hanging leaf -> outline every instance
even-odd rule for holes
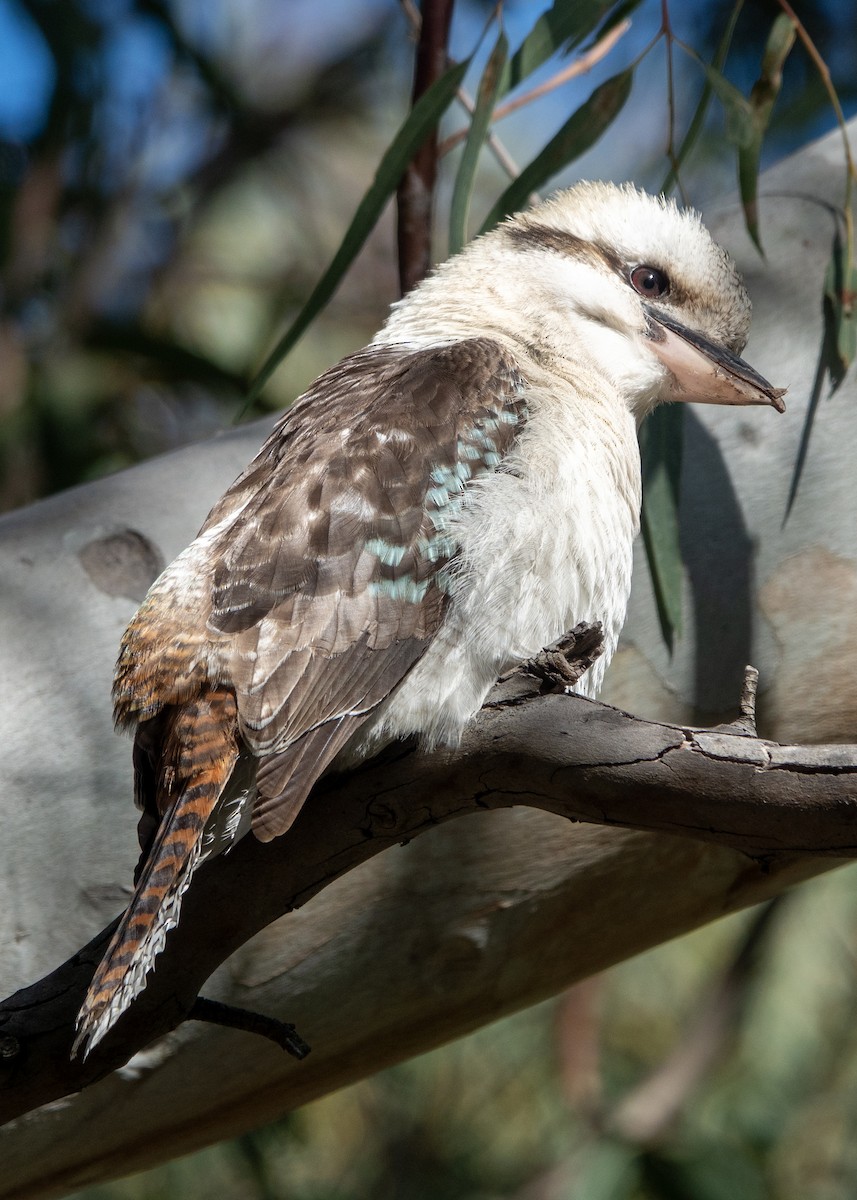
[[[832,254],[825,276],[824,292],[825,304],[825,323],[828,334],[829,350],[827,364],[835,391],[841,383],[847,370],[857,353],[857,269],[849,256],[847,242],[843,242],[837,231],[834,241]]]
[[[683,448],[684,424],[681,411],[658,410],[642,430],[641,444],[645,444],[645,474],[649,482],[645,491],[641,521],[644,543],[663,636],[668,648],[672,649],[674,637],[680,635],[682,619],[681,594],[681,558],[678,495],[680,470]],[[714,89],[708,76],[691,122],[660,190],[666,194],[676,185],[679,169],[693,148],[702,129]],[[720,79],[744,0],[737,0],[710,66]],[[659,424],[662,420],[668,423],[666,433],[660,435]]]
[[[505,34],[501,32],[481,78],[475,106],[455,182],[450,210],[449,253],[456,253],[466,243],[468,218],[479,155],[489,132],[493,110],[498,96],[503,92],[509,75],[508,52],[508,42]]]
[[[614,0],[556,0],[554,4],[540,16],[520,47],[511,58],[506,90],[512,90],[556,52],[568,53],[596,28],[602,19],[615,5]]]
[[[716,67],[705,63],[695,51],[684,44],[683,49],[703,70],[709,84],[722,103],[726,113],[726,129],[729,140],[740,147],[750,144],[754,135],[754,120],[753,111],[749,101],[734,85],[730,83]]]
[[[808,455],[811,436],[824,389],[825,378],[829,375],[831,383],[830,395],[837,390],[857,352],[857,315],[854,310],[857,299],[857,270],[849,258],[847,245],[836,230],[834,237],[832,252],[825,276],[823,303],[823,338],[787,497],[784,520],[788,519],[795,501]]]
[[[537,156],[504,191],[484,221],[480,232],[484,232],[496,225],[506,215],[524,206],[531,192],[539,189],[550,179],[594,144],[616,117],[628,99],[633,81],[633,69],[629,68],[596,88],[585,103],[575,112]]]
[[[678,505],[682,453],[683,409],[679,404],[660,407],[649,416],[642,427],[640,436],[643,477],[642,531],[663,635],[668,647],[672,650],[674,637],[680,635],[682,626],[682,558],[680,546]]]
[[[749,100],[753,124],[752,138],[738,148],[738,169],[739,183],[747,230],[759,251],[763,254],[758,225],[757,185],[763,139],[768,126],[775,102],[781,88],[783,65],[795,42],[797,28],[790,17],[781,12],[774,21],[765,47],[759,78],[752,88]]]
[[[295,319],[271,352],[251,385],[242,416],[253,406],[266,382],[315,317],[329,300],[375,226],[387,202],[394,193],[408,164],[452,101],[470,64],[469,59],[454,66],[432,84],[416,103],[385,153],[370,187],[365,194],[333,259]]]
[[[710,82],[707,78],[689,126],[667,175],[660,189],[665,194],[669,193],[676,184],[678,171],[693,148],[703,128],[713,89]],[[743,7],[744,0],[736,1],[711,65],[718,73],[722,73],[722,69],[727,57],[739,15]]]
[[[809,446],[816,415],[823,391],[829,357],[829,344],[831,340],[829,331],[826,327],[823,335],[821,351],[816,365],[816,369],[794,465],[785,507],[783,524],[788,520],[798,492],[808,454]],[[825,300],[825,325],[827,325],[827,304]]]

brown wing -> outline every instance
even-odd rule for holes
[[[281,421],[258,455],[212,511],[174,580],[164,585],[165,601],[152,600],[157,612],[172,602],[171,634],[148,650],[160,653],[181,694],[205,683],[226,683],[235,690],[242,739],[259,759],[253,828],[265,840],[287,829],[314,782],[348,738],[421,656],[443,617],[447,566],[456,549],[448,530],[470,480],[496,467],[513,441],[524,414],[524,385],[512,356],[489,339],[476,339],[434,349],[410,351],[405,347],[368,348],[324,374]],[[134,664],[154,617],[144,617],[140,637],[131,635],[117,673],[117,716],[154,717],[165,699],[164,688],[142,679]]]
[[[253,828],[265,840],[288,827],[314,782],[350,735],[420,657],[441,621],[446,600],[445,570],[456,551],[449,527],[471,479],[498,466],[523,419],[524,385],[511,356],[490,340],[474,340],[432,350],[368,349],[327,372],[281,422],[256,459],[212,511],[198,538],[156,582],[123,639],[114,685],[117,722],[135,724],[135,793],[144,813],[140,826],[147,846],[133,899],[94,978],[79,1017],[75,1053],[88,1053],[138,994],[170,928],[177,922],[183,894],[221,829],[231,838],[231,796],[246,789],[248,750],[258,761]]]

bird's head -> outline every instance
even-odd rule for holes
[[[570,376],[587,371],[611,382],[638,421],[660,401],[679,400],[726,404],[767,404],[783,411],[782,395],[739,357],[747,340],[752,306],[732,260],[713,240],[696,213],[628,186],[583,182],[504,222],[442,265],[397,305],[376,341],[432,343],[442,339],[486,335],[529,348],[535,357],[546,357]]]
[[[527,272],[549,315],[555,346],[560,344],[563,314],[568,322],[569,355],[578,354],[581,343],[600,368],[616,380],[638,418],[661,401],[676,400],[728,404],[768,404],[783,412],[782,390],[774,388],[739,356],[747,341],[752,306],[732,259],[712,238],[696,213],[631,187],[599,183],[584,183],[558,193],[541,205],[512,217],[491,235],[530,261]]]

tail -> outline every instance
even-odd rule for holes
[[[207,848],[203,834],[238,758],[236,706],[233,692],[218,688],[177,708],[168,723],[164,739],[157,801],[175,796],[163,818],[130,903],[95,974],[79,1014],[72,1056],[86,1056],[145,987],[146,977],[163,947],[168,932],[176,926],[183,896]]]

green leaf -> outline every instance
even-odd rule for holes
[[[823,394],[825,381],[828,375],[831,382],[830,395],[836,392],[857,352],[857,315],[854,310],[857,299],[857,269],[850,258],[847,242],[843,242],[838,229],[834,233],[832,252],[825,276],[823,302],[823,329],[821,345],[793,470],[785,510],[784,521],[788,520],[798,492],[807,458],[815,421]]]
[[[512,90],[556,52],[561,50],[567,53],[577,45],[592,31],[615,4],[615,0],[555,0],[554,5],[540,16],[520,47],[511,58],[506,90]]]
[[[753,135],[746,144],[738,144],[738,169],[739,183],[747,230],[759,251],[763,253],[758,224],[757,185],[762,145],[776,99],[781,88],[783,65],[795,42],[796,28],[790,17],[781,12],[773,23],[763,55],[759,78],[752,88],[749,100],[753,124]]]
[[[629,18],[634,11],[640,6],[643,0],[623,0],[609,15],[602,26],[598,29],[593,38],[591,45],[595,45],[601,40],[615,27]]]
[[[857,351],[857,268],[850,259],[847,246],[836,232],[832,254],[825,276],[824,292],[825,302],[825,322],[829,339],[830,351],[827,364],[830,372],[834,391],[840,384]]]
[[[469,59],[452,67],[423,94],[412,109],[383,156],[371,186],[365,194],[333,259],[295,319],[271,352],[252,383],[242,415],[255,404],[266,382],[312,321],[329,300],[375,226],[388,200],[394,193],[408,165],[453,99],[470,63]]]
[[[683,434],[683,409],[678,405],[660,407],[648,417],[642,428],[640,437],[643,477],[642,531],[663,634],[668,647],[672,649],[674,637],[680,635],[682,626],[682,561],[678,510]]]
[[[505,34],[501,32],[480,80],[475,106],[455,182],[450,211],[449,250],[451,254],[460,250],[467,240],[468,217],[480,151],[489,132],[493,110],[498,96],[505,90],[505,83],[509,75],[508,52],[508,42]]]
[[[659,191],[666,194],[675,186],[679,169],[693,148],[704,126],[705,119],[713,90],[710,81],[706,80],[690,124],[668,173]],[[711,65],[716,71],[721,72],[727,56],[739,15],[743,6],[744,0],[736,1]]]
[[[750,103],[736,87],[728,81],[716,67],[705,63],[690,47],[683,45],[685,52],[701,66],[711,87],[722,103],[726,112],[727,124],[727,138],[738,146],[748,145],[754,137],[754,116]]]
[[[530,193],[540,188],[551,178],[596,142],[617,116],[628,99],[633,81],[633,68],[612,77],[595,89],[588,99],[569,119],[559,131],[502,194],[484,221],[480,232],[484,232],[496,225],[504,216],[524,206]]]

